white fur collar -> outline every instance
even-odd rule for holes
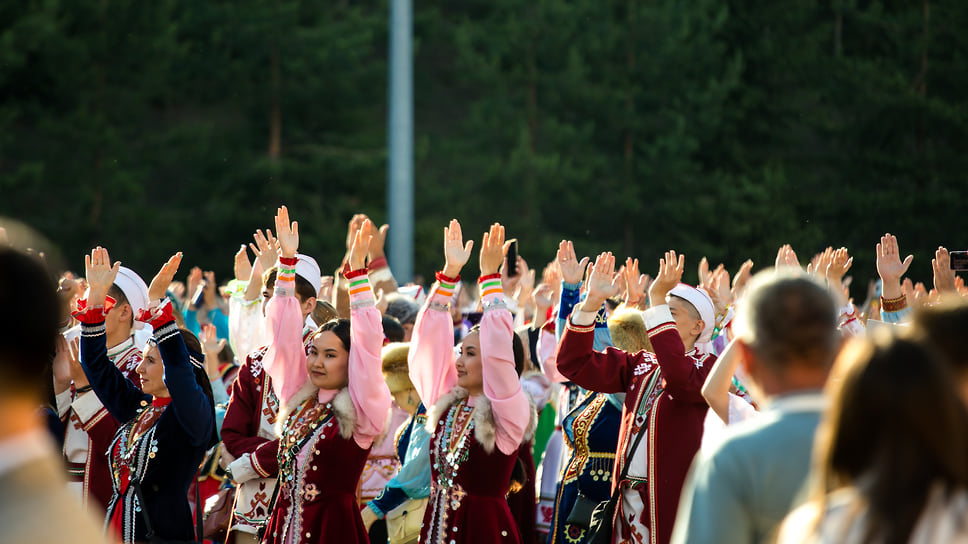
[[[491,404],[485,395],[480,395],[475,398],[475,409],[473,414],[474,434],[476,440],[489,455],[494,451],[496,444],[496,428]],[[439,420],[448,410],[452,405],[468,396],[468,392],[460,387],[454,387],[451,391],[439,398],[427,414],[426,428],[429,433],[433,434]],[[526,428],[522,443],[529,441],[533,438],[537,423],[537,413],[531,400],[528,395],[529,407],[529,422]]]
[[[348,388],[343,387],[336,395],[331,402],[333,414],[339,425],[339,432],[341,437],[348,440],[352,438],[356,423],[356,412]],[[303,402],[312,397],[319,394],[319,389],[308,381],[297,391],[295,395],[281,406],[276,421],[276,434],[281,437],[285,431],[284,426],[292,412],[297,409]]]

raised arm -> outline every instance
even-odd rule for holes
[[[441,396],[457,385],[457,373],[455,365],[453,323],[449,308],[456,284],[460,279],[460,271],[469,258],[474,241],[464,243],[460,225],[455,218],[444,230],[444,241],[445,265],[418,315],[414,326],[408,358],[409,376],[425,406],[432,407]]]
[[[715,413],[724,423],[729,424],[729,390],[739,362],[739,351],[731,342],[720,355],[710,372],[701,390],[702,395]]]
[[[273,387],[281,403],[287,404],[309,379],[306,369],[306,354],[302,339],[304,321],[299,302],[295,295],[295,268],[297,260],[296,255],[299,241],[298,222],[290,222],[287,208],[283,206],[277,210],[275,221],[281,251],[273,296],[266,306],[266,335],[269,345],[264,358],[264,368],[271,378]]]
[[[660,262],[659,272],[650,289],[650,299],[654,304],[642,315],[648,330],[648,334],[666,383],[666,390],[679,400],[684,401],[705,403],[701,390],[709,371],[709,364],[698,365],[693,358],[685,354],[685,348],[668,305],[665,301],[668,294],[680,281],[684,267],[684,257],[680,254],[677,259],[675,251],[668,251]]]
[[[348,274],[351,314],[351,347],[348,360],[349,390],[357,415],[357,422],[353,433],[354,439],[361,448],[369,448],[376,436],[383,432],[387,414],[391,404],[391,397],[383,376],[381,352],[383,339],[382,318],[376,307],[365,264],[366,248],[373,234],[373,224],[367,219],[356,236],[350,251],[349,260],[351,270]]]
[[[483,387],[484,394],[491,403],[496,425],[496,442],[499,449],[506,454],[513,454],[520,445],[529,423],[530,409],[527,397],[520,384],[516,370],[513,351],[513,318],[507,306],[498,271],[504,256],[504,227],[495,223],[483,239],[480,257],[481,276],[479,284],[484,312],[481,322],[480,335]]]
[[[559,372],[583,388],[606,393],[624,393],[631,382],[632,370],[640,361],[619,349],[609,348],[599,352],[594,349],[596,321],[604,321],[605,317],[599,310],[606,299],[618,292],[619,277],[614,276],[614,257],[610,252],[600,254],[590,269],[588,277],[588,293],[585,299],[567,320],[564,333],[559,344],[556,359]]]
[[[152,325],[154,340],[157,344],[164,367],[164,381],[172,400],[170,407],[179,423],[189,436],[194,445],[207,445],[213,435],[214,425],[214,407],[196,380],[189,352],[175,321],[171,301],[164,295],[182,259],[180,252],[170,258],[151,282],[148,292],[152,308],[142,313],[138,319]],[[197,364],[201,365],[202,361],[198,359]]]
[[[82,324],[80,351],[80,363],[95,393],[109,413],[122,424],[135,416],[143,401],[150,402],[152,397],[144,393],[130,382],[110,360],[107,354],[105,320],[105,316],[115,303],[107,297],[107,293],[114,281],[120,266],[120,261],[112,265],[107,249],[97,247],[85,259],[86,276],[89,286],[88,300],[78,302],[78,311],[75,316]]]

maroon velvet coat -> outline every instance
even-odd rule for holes
[[[489,454],[476,438],[475,427],[479,424],[478,417],[472,419],[465,434],[466,443],[463,448],[467,455],[456,456],[458,468],[453,481],[446,481],[439,467],[446,462],[447,446],[444,442],[449,420],[463,403],[455,402],[443,412],[436,424],[430,443],[432,478],[430,500],[425,512],[420,540],[420,544],[507,543],[520,544],[521,540],[517,525],[510,511],[506,497],[513,468],[518,456],[517,451],[509,455],[503,453],[495,445]]]
[[[369,539],[363,523],[356,496],[359,480],[370,448],[361,448],[350,433],[341,433],[341,425],[334,409],[334,415],[317,422],[305,447],[299,451],[309,451],[305,462],[297,461],[291,479],[285,474],[279,475],[282,480],[274,509],[268,523],[263,544],[280,544],[287,541],[286,532],[291,528],[298,533],[294,542],[309,544],[328,542],[344,544],[369,544]],[[279,451],[280,458],[291,455],[291,452]],[[284,432],[296,432],[287,425]],[[343,419],[345,425],[352,416]]]
[[[627,462],[628,450],[638,432],[647,432],[639,444],[637,458],[647,454],[647,475],[633,475],[648,482],[635,485],[647,509],[640,513],[639,522],[650,529],[650,542],[660,544],[669,542],[674,524],[681,490],[693,458],[700,446],[705,416],[708,406],[701,394],[701,388],[715,360],[713,355],[701,355],[695,350],[687,354],[673,322],[666,322],[652,328],[648,333],[656,354],[642,351],[633,355],[611,347],[602,353],[593,350],[594,326],[577,326],[569,321],[558,348],[557,363],[559,372],[584,388],[605,393],[627,393],[623,413],[614,474],[619,475]],[[643,399],[647,392],[647,385],[655,372],[660,372],[658,385],[650,398]],[[612,483],[628,490],[630,481]],[[625,518],[634,513],[621,512],[621,503],[616,514]]]

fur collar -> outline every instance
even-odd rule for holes
[[[348,440],[352,438],[356,423],[356,411],[347,387],[343,387],[336,395],[331,402],[333,414],[339,425],[339,433],[341,437]],[[276,421],[276,430],[277,436],[281,436],[285,431],[283,427],[291,414],[295,410],[305,401],[314,396],[319,394],[319,389],[308,380],[289,401],[282,403]]]
[[[496,444],[496,428],[491,404],[485,395],[479,395],[475,400],[475,409],[473,414],[474,434],[476,440],[489,455],[494,451]],[[454,387],[451,391],[439,398],[427,414],[426,428],[429,434],[433,434],[439,421],[452,405],[468,397],[468,392],[460,387]],[[530,396],[526,394],[529,405],[529,421],[522,440],[522,444],[533,439],[537,423],[537,413]]]

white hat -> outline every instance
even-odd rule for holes
[[[316,260],[307,255],[301,254],[296,254],[297,262],[295,268],[296,275],[301,277],[309,282],[313,287],[317,297],[321,288],[321,272]]]
[[[132,270],[121,265],[115,279],[114,284],[120,288],[131,307],[133,315],[137,316],[138,312],[143,309],[147,308],[149,302],[148,297],[148,287],[142,278]],[[134,321],[136,329],[142,329],[145,324],[135,319]]]
[[[669,296],[677,296],[686,300],[695,307],[704,323],[704,329],[697,340],[697,345],[711,342],[713,332],[715,324],[715,308],[711,299],[707,293],[702,290],[683,283],[680,283],[669,292]]]

